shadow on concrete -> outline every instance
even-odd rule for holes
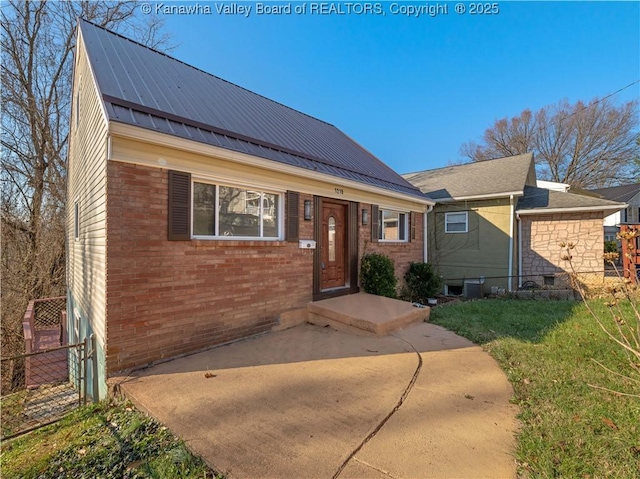
[[[346,460],[393,410],[398,410],[379,432],[356,455],[375,467],[365,477],[379,477],[379,470],[389,471],[392,477],[425,477],[419,472],[430,468],[438,477],[508,477],[499,464],[513,467],[511,453],[516,410],[508,403],[513,391],[500,368],[480,347],[436,325],[418,323],[387,337],[363,336],[307,325],[242,341],[171,361],[137,372],[120,383],[122,392],[184,439],[192,450],[228,477],[295,478],[332,478]],[[361,462],[356,471],[351,460],[341,477],[347,478],[361,470]],[[400,397],[406,401],[398,408]]]

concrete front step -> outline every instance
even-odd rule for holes
[[[361,293],[309,303],[307,307],[308,313],[307,322],[322,326],[328,325],[342,331],[349,332],[370,334],[378,336],[385,336],[412,323],[428,320],[430,313],[430,307],[418,308],[410,303],[389,298],[362,293]]]

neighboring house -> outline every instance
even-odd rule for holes
[[[570,185],[566,183],[556,182],[544,180],[536,180],[536,186],[540,188],[557,191],[564,192],[568,192],[571,187]]]
[[[79,21],[75,59],[68,173],[67,245],[68,313],[71,343],[93,333],[98,340],[100,398],[106,394],[106,379],[115,373],[271,329],[285,315],[300,314],[311,301],[358,292],[359,259],[364,252],[380,251],[394,259],[399,278],[411,262],[424,260],[423,215],[435,203],[335,127],[235,85],[85,21]]]
[[[563,192],[564,186],[557,184],[548,185],[555,189],[539,188],[537,184],[533,154],[515,156],[402,175],[438,203],[427,216],[428,228],[428,258],[443,276],[446,293],[460,294],[464,292],[465,283],[483,283],[485,293],[492,287],[513,291],[527,281],[534,281],[540,285],[552,283],[556,274],[567,270],[568,262],[561,260],[560,241],[573,241],[577,243],[573,260],[576,271],[602,273],[603,267],[602,258],[603,248],[602,223],[604,216],[624,208],[623,204],[594,197]]]
[[[636,224],[640,223],[640,183],[591,190],[591,192],[596,194],[605,199],[625,203],[628,205],[626,209],[616,212],[605,217],[604,224],[604,233],[606,241],[615,241],[621,224]]]

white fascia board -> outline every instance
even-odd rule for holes
[[[303,169],[297,167],[251,155],[202,143],[139,127],[111,121],[109,125],[109,132],[114,135],[125,138],[181,150],[234,162],[285,173],[295,176],[315,179],[326,182],[338,182],[349,187],[395,198],[431,206],[436,203],[432,200],[404,194],[327,174]]]
[[[558,213],[587,212],[598,211],[619,211],[626,208],[628,205],[622,205],[618,206],[601,206],[583,207],[561,208],[542,208],[526,210],[518,210],[515,212],[519,215],[549,214]]]
[[[447,203],[461,201],[481,200],[486,199],[499,199],[504,198],[509,199],[513,196],[514,197],[523,196],[524,192],[522,191],[514,191],[512,192],[507,192],[495,194],[496,193],[482,195],[478,195],[464,196],[448,198],[439,199],[433,200],[437,203]]]

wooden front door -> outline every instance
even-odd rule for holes
[[[345,286],[346,269],[345,265],[346,257],[346,230],[347,208],[346,204],[332,202],[325,200],[322,203],[322,227],[320,264],[321,272],[321,290],[343,287]]]

